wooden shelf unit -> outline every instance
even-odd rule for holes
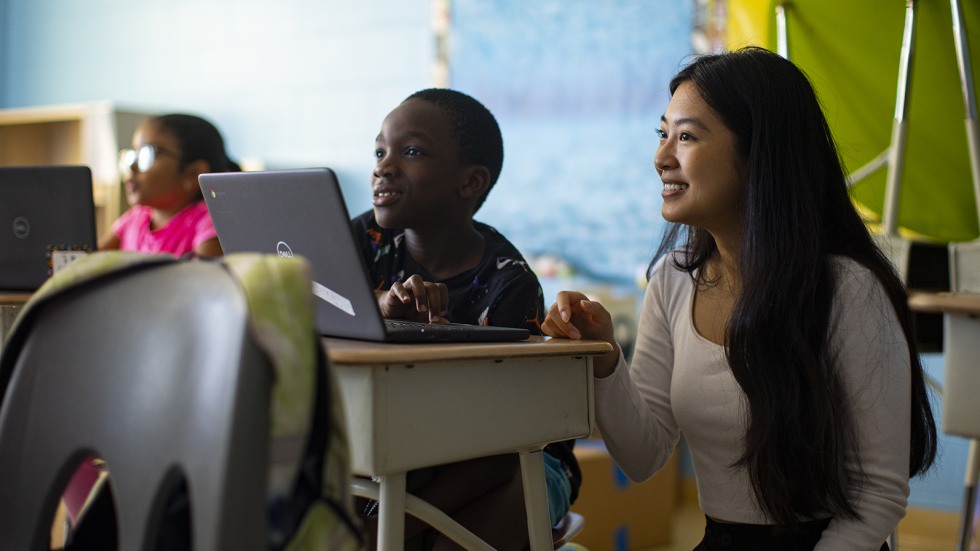
[[[90,166],[93,177],[93,192],[96,209],[97,230],[100,238],[108,232],[113,221],[128,207],[118,170],[118,151],[128,145],[136,128],[150,113],[120,109],[108,100],[82,103],[32,107],[0,109],[0,166],[23,165],[77,164]]]

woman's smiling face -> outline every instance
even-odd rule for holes
[[[675,91],[661,120],[659,148],[655,156],[655,167],[664,185],[662,213],[665,220],[702,228],[712,233],[738,231],[742,222],[746,176],[745,161],[738,152],[735,135],[712,108],[708,105],[690,82],[683,82]]]

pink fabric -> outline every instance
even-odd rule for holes
[[[217,236],[204,201],[198,201],[186,207],[175,216],[165,227],[150,231],[150,219],[152,208],[140,205],[134,205],[121,216],[113,225],[112,230],[120,238],[120,249],[148,253],[170,253],[176,256],[181,256],[196,249],[202,243]]]
[[[63,498],[68,516],[72,525],[76,525],[78,517],[87,501],[92,490],[101,473],[100,469],[95,466],[92,459],[87,459],[81,463],[68,484],[64,493]]]

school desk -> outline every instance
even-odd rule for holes
[[[553,549],[547,501],[542,450],[547,443],[590,435],[595,425],[591,357],[612,350],[607,343],[533,337],[528,342],[476,344],[382,344],[330,338],[324,340],[344,403],[352,467],[355,474],[372,477],[378,483],[355,482],[355,493],[379,499],[379,550],[400,551],[403,547],[404,514],[407,510],[471,550],[490,548],[441,513],[412,495],[406,496],[406,472],[413,469],[510,452],[519,453],[532,551]]]
[[[14,291],[0,291],[0,350],[20,310],[30,297],[31,293],[18,292]]]
[[[942,313],[944,320],[944,350],[945,372],[943,388],[943,402],[942,431],[970,439],[970,444],[964,484],[965,488],[964,508],[962,517],[958,550],[968,550],[980,467],[980,400],[976,399],[980,387],[980,293],[959,292],[955,293],[924,293],[918,292],[911,295],[909,301],[910,308],[917,312]]]

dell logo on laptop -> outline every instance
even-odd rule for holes
[[[14,219],[13,224],[13,230],[15,237],[22,239],[26,239],[30,236],[31,228],[29,221],[25,217],[21,216]]]
[[[276,249],[279,257],[294,257],[293,253],[289,245],[282,241],[277,243]]]

